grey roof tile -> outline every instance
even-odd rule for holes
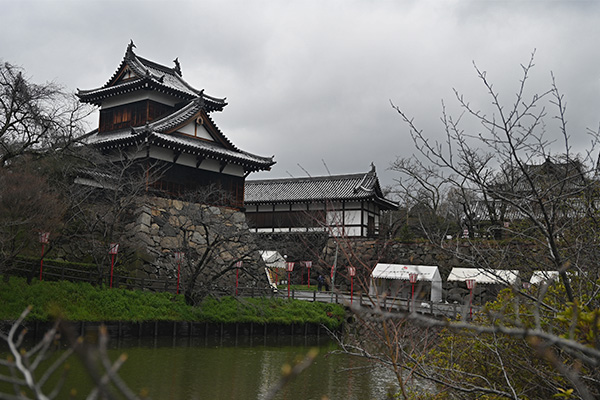
[[[374,200],[389,208],[394,208],[398,205],[385,198],[382,194],[374,167],[371,171],[364,173],[315,177],[289,178],[262,180],[247,180],[245,188],[245,204],[253,204],[308,202],[342,200]]]
[[[100,105],[102,100],[115,94],[138,90],[146,84],[150,84],[164,91],[188,100],[198,97],[202,97],[209,105],[206,111],[221,111],[227,104],[224,98],[222,99],[204,94],[202,90],[196,89],[187,83],[181,76],[180,69],[168,67],[154,62],[138,56],[134,53],[132,43],[128,47],[124,57],[117,69],[109,80],[101,87],[89,90],[78,90],[77,94],[82,101]],[[118,75],[124,66],[128,66],[138,77],[127,81],[117,82]]]

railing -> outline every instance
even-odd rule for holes
[[[77,268],[64,265],[54,265],[47,262],[43,267],[42,279],[51,281],[64,280],[79,282],[87,282],[93,285],[104,285],[109,286],[111,278],[109,272],[94,270],[87,268]],[[119,288],[147,290],[161,292],[169,292],[176,293],[177,289],[177,283],[176,279],[161,279],[139,278],[114,274],[112,278],[112,288]],[[4,272],[5,274],[25,277],[28,279],[39,279],[39,275],[40,265],[32,262],[24,261],[16,261]]]
[[[409,312],[414,311],[421,314],[428,314],[432,316],[456,318],[461,315],[469,315],[469,305],[454,303],[437,303],[429,301],[417,300],[413,303],[411,299],[386,296],[370,296],[359,293],[342,292],[337,290],[332,292],[290,290],[289,295],[291,299],[306,301],[341,304],[346,306],[351,304],[389,312]],[[62,280],[86,282],[96,285],[110,286],[110,274],[105,271],[86,269],[79,269],[62,265],[54,265],[46,263],[43,269],[43,280]],[[111,287],[134,290],[177,293],[177,279],[161,279],[139,278],[114,274]],[[216,288],[210,293],[222,296],[288,298],[288,293],[284,288],[277,290],[269,288],[245,287]],[[9,267],[5,274],[21,276],[31,279],[39,279],[39,264],[26,261],[18,261]],[[473,306],[472,310],[477,311],[479,307]]]
[[[289,298],[307,301],[333,303],[347,305],[356,305],[373,309],[377,309],[387,312],[415,312],[421,314],[426,314],[435,317],[441,317],[456,318],[470,314],[469,304],[435,302],[415,299],[413,304],[412,299],[387,296],[372,296],[359,293],[354,293],[337,291],[331,292],[303,291],[297,291],[291,290]],[[287,290],[280,290],[278,296],[283,297],[287,297]],[[472,306],[471,308],[473,312],[478,311],[480,307]]]
[[[87,282],[93,285],[106,286],[110,286],[110,273],[106,271],[99,271],[96,269],[71,267],[64,265],[56,265],[49,262],[44,262],[42,279],[52,281],[64,280],[78,282]],[[112,287],[132,290],[177,293],[177,278],[165,278],[161,279],[141,278],[114,274],[112,278]],[[250,297],[274,297],[279,295],[270,288],[244,287],[236,288],[215,288],[210,292],[216,295],[226,296],[227,295],[235,296],[237,291],[237,296]],[[9,275],[21,276],[31,280],[39,279],[40,264],[30,261],[17,260],[10,265],[3,273]],[[184,288],[180,285],[180,294]]]

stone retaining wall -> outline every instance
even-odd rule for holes
[[[128,241],[134,245],[141,265],[137,273],[153,279],[176,278],[178,267],[173,253],[180,251],[185,253],[181,268],[181,280],[185,281],[200,268],[196,288],[222,288],[235,286],[236,274],[239,286],[267,288],[267,281],[263,264],[248,228],[244,214],[238,210],[229,208],[210,206],[178,200],[153,197],[141,201],[134,216],[135,221],[127,226]],[[238,272],[234,265],[237,260],[243,260],[242,268]]]

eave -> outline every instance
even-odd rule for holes
[[[137,128],[140,130],[123,131],[109,135],[105,135],[99,139],[97,137],[89,144],[101,150],[108,150],[128,148],[128,147],[146,145],[167,149],[177,153],[189,154],[204,159],[210,159],[235,165],[240,165],[248,172],[254,172],[268,170],[276,163],[272,158],[262,157],[241,151],[237,151],[221,148],[214,146],[209,141],[202,141],[195,139],[191,140],[187,138],[148,131]]]

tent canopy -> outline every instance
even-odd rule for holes
[[[411,265],[393,264],[387,264],[379,263],[374,268],[371,275],[373,279],[371,282],[371,293],[377,292],[395,285],[389,281],[398,280],[409,281],[411,273],[417,273],[417,281],[426,281],[431,282],[430,300],[433,302],[438,302],[442,300],[442,282],[438,267],[436,266]],[[383,279],[390,280],[385,283],[376,284],[375,279]]]
[[[550,282],[558,279],[559,275],[559,271],[545,271],[537,270],[535,271],[534,271],[530,280],[530,284],[539,284],[543,282]]]
[[[447,281],[459,281],[463,282],[468,279],[474,279],[479,284],[513,284],[518,280],[519,270],[501,270],[478,268],[462,268],[454,267],[451,271]]]
[[[371,274],[373,278],[404,280],[409,280],[411,273],[417,273],[417,280],[434,282],[435,281],[441,281],[441,276],[437,266],[408,265],[396,264],[388,264],[378,263]]]
[[[261,250],[259,252],[263,260],[268,268],[279,268],[286,269],[286,260],[279,252],[271,250]]]

